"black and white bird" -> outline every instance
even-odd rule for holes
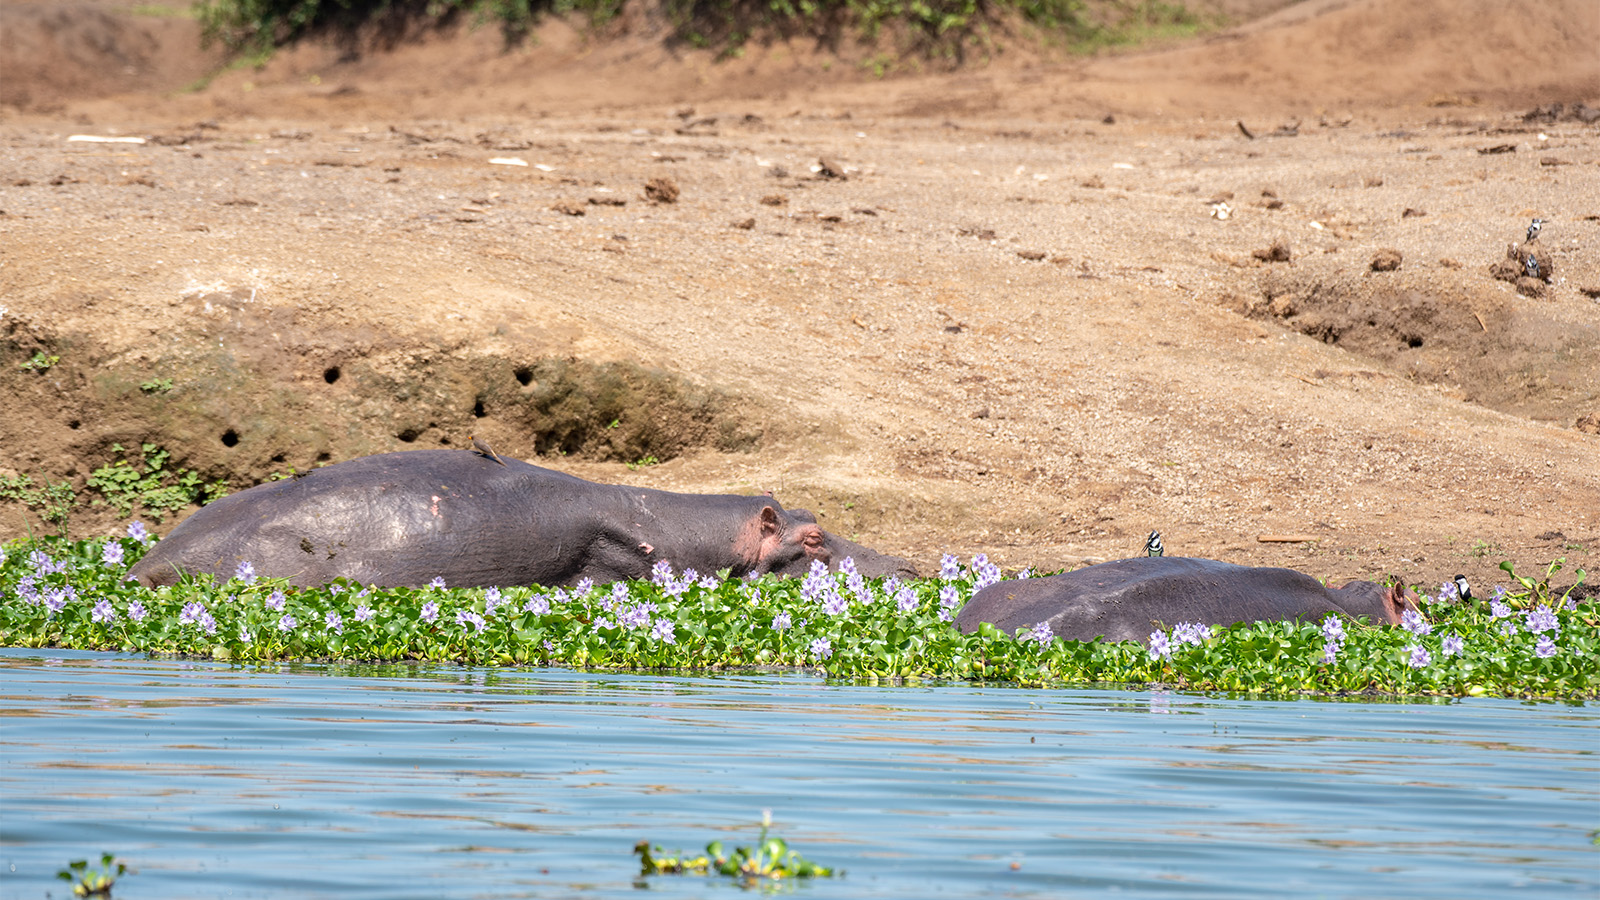
[[[1463,603],[1471,601],[1472,597],[1470,586],[1464,575],[1458,574],[1453,579],[1458,595],[1458,600]]]
[[[1145,550],[1148,557],[1160,557],[1164,555],[1164,549],[1160,533],[1153,530],[1149,535],[1145,544]]]
[[[1528,254],[1524,260],[1525,272],[1528,277],[1538,279],[1540,276],[1540,267],[1537,258],[1532,254]]]
[[[1534,218],[1528,228],[1526,234],[1526,242],[1532,242],[1537,239],[1541,231],[1544,221],[1542,218]]]

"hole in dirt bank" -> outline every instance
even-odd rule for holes
[[[223,432],[220,438],[222,444],[226,447],[232,448],[236,446],[240,440],[239,436],[234,429],[230,428]]]
[[[421,433],[420,429],[410,428],[406,428],[396,434],[397,439],[406,443],[411,443],[417,440]]]
[[[339,366],[331,366],[324,370],[323,377],[326,383],[332,385],[340,380],[342,373]]]
[[[320,452],[316,457],[316,462],[321,463],[325,463],[331,460],[331,454],[327,452]]]
[[[68,427],[73,430],[77,430],[80,429],[82,424],[80,420],[74,419],[68,422]]]
[[[532,368],[524,366],[514,370],[514,376],[518,383],[525,387],[532,383],[533,377],[533,372]]]
[[[762,426],[746,421],[741,402],[721,391],[693,383],[679,375],[629,362],[592,363],[564,358],[548,360],[525,368],[531,388],[508,411],[497,405],[496,418],[517,420],[523,433],[530,435],[535,452],[544,455],[577,455],[628,462],[651,457],[665,461],[697,446],[729,451],[752,450],[761,438]]]
[[[478,398],[474,404],[472,415],[476,418],[484,418],[486,415],[485,407],[482,398]]]
[[[1419,382],[1454,386],[1470,402],[1535,420],[1557,422],[1570,427],[1600,408],[1600,322],[1563,321],[1560,310],[1490,298],[1472,288],[1432,273],[1401,283],[1382,283],[1340,271],[1272,272],[1263,277],[1258,295],[1233,300],[1233,309],[1251,318],[1271,321],[1390,368],[1402,376]]]

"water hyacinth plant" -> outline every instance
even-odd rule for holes
[[[1159,684],[1194,690],[1282,694],[1380,693],[1575,698],[1600,697],[1600,634],[1595,603],[1553,593],[1548,584],[1559,562],[1538,579],[1518,577],[1486,600],[1423,599],[1423,609],[1400,626],[1376,627],[1334,617],[1322,621],[1243,624],[1222,628],[1187,622],[1154,632],[1145,644],[1065,641],[1055,638],[1046,622],[1007,635],[986,624],[969,636],[949,623],[975,590],[1000,578],[998,567],[981,556],[966,565],[947,555],[936,578],[866,579],[848,565],[833,574],[818,566],[803,579],[735,579],[660,565],[648,580],[604,585],[582,582],[570,587],[449,588],[441,578],[422,588],[383,588],[340,582],[304,590],[258,575],[246,562],[225,582],[200,577],[152,590],[126,580],[127,570],[149,546],[147,533],[124,537],[71,541],[53,537],[19,541],[0,549],[0,645],[135,651],[241,661],[289,659],[424,660],[497,665],[551,665],[603,669],[719,670],[799,667],[869,683],[910,679],[954,679],[1034,685]]]
[[[817,865],[789,848],[783,839],[767,835],[772,820],[770,810],[763,810],[762,828],[755,847],[735,847],[731,853],[724,853],[722,842],[714,840],[707,845],[705,854],[690,858],[681,853],[669,856],[658,846],[646,841],[637,842],[633,850],[641,859],[641,875],[682,874],[720,874],[739,880],[746,886],[791,878],[829,877],[835,874],[832,869]]]

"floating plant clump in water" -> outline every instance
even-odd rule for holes
[[[614,670],[807,668],[862,682],[944,679],[1042,685],[1163,684],[1186,689],[1254,693],[1469,695],[1565,698],[1600,698],[1600,639],[1594,603],[1550,590],[1559,560],[1537,579],[1510,574],[1514,584],[1485,590],[1488,599],[1426,598],[1401,626],[1376,627],[1341,618],[1218,626],[1186,622],[1152,632],[1146,644],[1059,640],[1044,621],[1009,635],[988,624],[964,635],[949,622],[978,588],[1001,577],[995,564],[981,556],[966,565],[947,555],[934,579],[864,578],[849,565],[832,574],[820,567],[802,579],[738,578],[659,566],[650,579],[599,586],[451,588],[438,578],[425,587],[382,588],[342,582],[303,590],[256,574],[246,559],[226,582],[200,577],[152,590],[127,580],[127,570],[147,550],[146,535],[130,531],[128,537],[73,541],[51,538],[22,541],[0,548],[0,645],[134,651],[248,661],[276,659],[427,660],[479,665],[549,665]]]
[[[117,861],[113,853],[102,853],[99,868],[90,868],[87,860],[70,861],[67,868],[58,871],[56,877],[71,884],[74,896],[88,898],[102,898],[110,900],[112,888],[120,877],[127,872],[126,864]]]
[[[748,886],[758,884],[765,880],[777,881],[788,878],[830,877],[835,874],[832,869],[816,865],[788,847],[784,839],[768,836],[771,819],[770,810],[763,810],[761,834],[755,847],[735,847],[731,853],[725,853],[722,842],[715,840],[707,844],[705,854],[695,857],[686,857],[681,851],[675,855],[667,855],[660,846],[641,841],[635,845],[634,852],[641,858],[641,875],[682,874],[706,875],[719,874],[742,881]]]

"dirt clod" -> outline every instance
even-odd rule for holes
[[[644,187],[644,196],[653,203],[668,204],[676,203],[680,195],[679,187],[673,179],[666,177],[657,177],[649,180]]]
[[[1403,258],[1401,251],[1389,247],[1376,251],[1369,264],[1370,270],[1376,272],[1388,272],[1398,270],[1401,265]]]
[[[1269,247],[1257,249],[1251,252],[1255,259],[1268,262],[1290,262],[1292,255],[1291,247],[1288,242],[1282,239],[1277,239]]]

